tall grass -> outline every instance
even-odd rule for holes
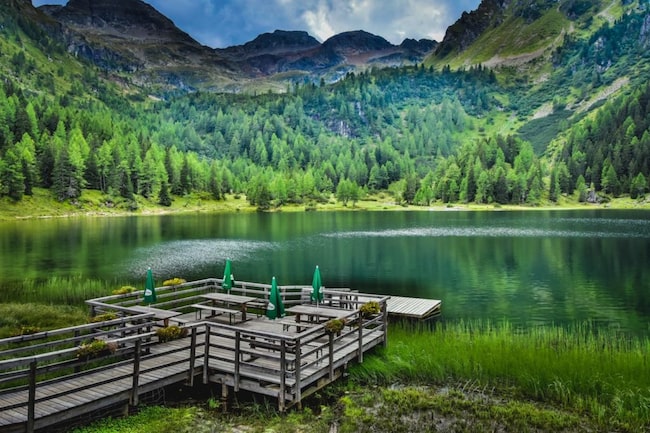
[[[399,382],[440,383],[454,381],[474,384],[483,388],[493,388],[512,393],[521,398],[529,398],[550,403],[565,409],[588,414],[602,426],[630,431],[645,431],[650,425],[650,340],[628,337],[617,332],[597,330],[589,324],[581,324],[568,328],[553,326],[521,330],[504,323],[459,322],[440,324],[434,329],[404,325],[390,327],[388,347],[376,357],[368,357],[353,370],[353,378],[384,384]]]
[[[96,280],[81,276],[52,276],[45,279],[26,279],[20,282],[4,285],[0,291],[0,302],[32,302],[73,305],[84,305],[85,300],[108,295],[115,289],[123,285],[116,281]]]
[[[0,338],[4,338],[20,334],[24,327],[29,327],[35,332],[67,327],[76,325],[86,323],[88,319],[88,310],[82,306],[70,305],[48,305],[32,303],[0,303]]]

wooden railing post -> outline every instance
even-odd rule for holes
[[[207,384],[208,382],[209,359],[210,339],[210,333],[211,327],[206,323],[205,338],[204,353],[203,374],[202,376],[203,384]]]
[[[358,357],[358,362],[361,363],[363,362],[363,337],[364,319],[363,315],[360,311],[358,314],[358,338],[359,342]]]
[[[190,347],[189,365],[188,380],[189,386],[194,386],[194,374],[196,351],[197,332],[197,328],[193,327],[191,332]]]
[[[286,363],[286,340],[282,339],[281,341],[280,360],[280,385],[278,401],[279,407],[279,412],[284,412],[285,408],[285,398],[286,376],[287,372]]]
[[[74,332],[74,336],[76,340],[74,344],[75,347],[77,347],[81,345],[82,344],[81,339],[77,339],[80,337],[80,332],[79,330],[75,330]],[[74,368],[74,372],[78,374],[81,370],[81,366],[80,365],[76,365]]]
[[[294,341],[293,345],[295,353],[295,368],[294,366],[295,389],[296,401],[299,407],[301,407],[301,351],[302,351],[299,338]]]
[[[37,377],[36,379],[37,367],[37,360],[30,361],[29,376],[28,403],[27,412],[27,416],[26,433],[34,433],[35,415],[36,391]]]
[[[138,338],[135,342],[135,351],[133,361],[133,371],[132,386],[130,400],[130,406],[137,406],[139,402],[138,388],[139,386],[140,363],[141,343],[141,339]]]
[[[387,331],[388,317],[387,304],[385,301],[382,306],[382,316],[383,343],[383,347],[387,347]]]
[[[329,375],[330,381],[334,381],[334,352],[333,348],[334,344],[334,336],[332,332],[328,332],[329,340]]]
[[[235,348],[234,381],[234,391],[237,392],[239,391],[240,373],[240,358],[241,332],[236,330],[235,335]]]

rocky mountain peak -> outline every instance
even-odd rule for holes
[[[247,58],[254,56],[271,55],[280,55],[299,52],[319,47],[320,43],[313,37],[304,31],[295,31],[275,30],[274,32],[261,34],[253,40],[241,45],[215,50],[230,57]]]
[[[146,3],[140,0],[69,0],[66,6],[60,7],[42,7],[42,11],[74,28],[87,32],[122,38],[162,41],[172,41],[176,43],[197,44],[191,37],[177,28],[173,22]]]
[[[360,30],[357,31],[350,31],[341,33],[331,37],[322,44],[324,49],[342,53],[353,51],[358,52],[379,51],[389,49],[395,46],[382,37]]]
[[[448,28],[442,42],[436,47],[436,56],[440,58],[444,57],[454,52],[458,52],[464,50],[470,45],[486,30],[491,26],[496,25],[503,17],[503,13],[512,0],[482,0],[477,9],[468,13],[464,12],[458,20]]]

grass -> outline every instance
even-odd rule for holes
[[[309,409],[282,415],[270,406],[263,404],[255,404],[239,407],[235,412],[224,414],[219,411],[219,403],[214,399],[210,399],[204,404],[186,407],[169,408],[156,406],[145,407],[138,414],[125,418],[103,420],[86,427],[72,430],[72,433],[183,433],[243,432],[252,433],[293,432],[297,433],[320,432],[329,432],[331,417],[322,412],[317,416]]]
[[[0,302],[20,302],[43,303],[65,305],[83,305],[86,300],[110,295],[114,289],[121,287],[119,283],[102,280],[95,280],[80,276],[51,276],[44,280],[27,279],[9,286],[4,286],[0,292]]]
[[[509,431],[524,432],[582,432],[593,431],[588,427],[589,421],[578,415],[564,412],[527,402],[494,398],[485,393],[462,389],[414,387],[407,386],[391,389],[374,389],[367,391],[350,392],[339,401],[344,410],[340,423],[343,427],[341,432],[388,432],[395,433],[421,431],[480,432]]]
[[[67,327],[86,323],[88,319],[88,311],[80,305],[50,305],[39,303],[24,303],[12,302],[10,303],[0,303],[0,338],[5,338],[20,334],[22,329],[27,328],[36,331],[42,331]]]
[[[258,210],[249,204],[244,196],[230,195],[224,200],[214,200],[204,194],[193,194],[183,197],[176,197],[171,207],[163,207],[150,200],[137,196],[138,209],[134,211],[130,210],[127,203],[118,201],[107,207],[107,197],[98,191],[90,190],[84,191],[80,200],[74,205],[67,202],[60,202],[52,198],[47,190],[36,188],[33,196],[25,196],[22,201],[16,203],[6,197],[0,198],[0,221],[29,218],[71,217],[82,216],[96,217],[134,215],[150,215],[190,213],[195,212],[218,213],[254,212]],[[319,211],[361,211],[450,210],[450,204],[437,202],[429,206],[408,206],[398,203],[390,192],[383,191],[369,194],[354,204],[350,203],[346,206],[332,198],[323,203],[315,203],[304,205],[287,205],[277,208],[273,208],[270,212],[303,212],[308,209]],[[498,208],[511,210],[603,207],[603,205],[586,205],[574,199],[566,199],[561,207],[549,202],[542,206],[529,207],[522,205],[505,205]],[[632,200],[626,196],[612,199],[605,207],[621,209],[650,209],[650,201]],[[456,210],[495,210],[494,204],[455,203],[451,205]]]
[[[504,58],[532,53],[541,49],[546,49],[552,46],[556,39],[570,23],[557,9],[550,9],[542,17],[531,23],[526,23],[521,17],[508,16],[501,25],[487,30],[462,53],[454,53],[453,58],[438,59],[438,63],[448,63],[454,68],[462,67],[467,64],[475,64],[484,63],[496,56]]]
[[[587,324],[568,329],[557,327],[543,327],[526,330],[513,329],[508,323],[499,324],[459,322],[440,326],[433,331],[400,326],[391,329],[389,340],[393,342],[379,356],[366,359],[363,364],[354,368],[353,375],[355,381],[385,385],[395,383],[442,384],[447,383],[471,383],[476,387],[493,389],[524,401],[529,399],[550,404],[563,410],[578,414],[588,414],[601,428],[625,431],[643,431],[650,426],[650,341],[620,335],[614,331],[598,331]]]

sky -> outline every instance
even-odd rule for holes
[[[222,48],[247,43],[260,34],[277,30],[303,30],[322,42],[336,34],[348,31],[363,30],[383,37],[393,44],[400,44],[405,38],[442,40],[447,28],[459,18],[463,11],[470,12],[478,7],[480,0],[144,0],[172,21],[201,44],[214,48]],[[68,0],[32,0],[35,6],[46,4],[66,4]]]

